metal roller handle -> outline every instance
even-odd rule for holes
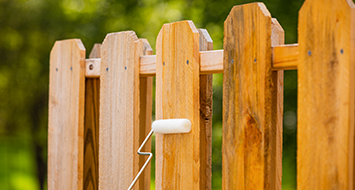
[[[143,172],[146,167],[149,163],[153,156],[154,155],[150,152],[141,152],[141,150],[152,135],[154,132],[155,131],[151,130],[139,148],[137,152],[139,155],[148,156],[149,156],[148,158],[136,176],[129,187],[128,186],[128,190],[131,190],[135,184],[138,180],[138,179]]]

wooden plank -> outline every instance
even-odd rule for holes
[[[140,57],[140,75],[143,76],[155,76],[156,70],[156,55],[145,55]]]
[[[200,153],[200,189],[207,190],[211,190],[212,166],[212,117],[213,95],[212,86],[213,76],[211,73],[206,75],[200,75],[200,148],[201,146]],[[213,50],[213,42],[211,38],[206,29],[198,29],[199,33],[199,50],[202,51],[209,50]]]
[[[223,73],[223,50],[216,50],[214,51],[200,51],[200,73],[203,74],[210,74]]]
[[[276,78],[276,85],[273,89],[272,96],[273,102],[275,99],[277,103],[270,104],[274,107],[270,109],[274,111],[270,112],[277,115],[272,115],[272,119],[276,119],[276,121],[270,121],[277,123],[273,123],[271,129],[267,135],[269,136],[269,147],[265,149],[267,149],[269,153],[267,159],[267,171],[270,171],[269,177],[265,178],[270,181],[266,183],[271,185],[266,187],[266,189],[270,189],[281,190],[282,184],[282,170],[283,132],[283,98],[284,88],[283,90],[284,82],[284,70],[278,70],[272,72],[272,78]],[[272,24],[271,45],[276,46],[284,43],[284,31],[282,27],[277,20],[278,19],[272,18]]]
[[[192,129],[190,133],[186,134],[156,134],[156,189],[184,189],[200,189],[200,117],[199,108],[200,106],[199,93],[199,34],[192,21],[183,21],[179,22],[164,24],[157,37],[156,49],[157,57],[156,94],[156,119],[188,118],[192,124]]]
[[[153,99],[152,95],[153,89],[153,77],[144,77],[140,76],[140,112],[139,117],[140,115],[139,123],[140,127],[139,138],[139,145],[143,143],[144,140],[148,134],[151,130],[152,118],[152,104]],[[141,176],[138,181],[140,190],[145,190],[150,188],[151,179],[150,178],[151,170],[150,163],[146,168]],[[142,52],[142,55],[152,55],[153,51],[149,43],[146,39],[139,39],[139,48],[140,48],[138,52]],[[143,166],[147,158],[146,156],[139,156],[139,169]],[[142,150],[146,152],[151,152],[151,139],[146,144]]]
[[[142,52],[140,52],[139,41],[136,35],[133,31],[125,31],[127,32],[112,33],[107,35],[102,45],[101,52],[102,59],[100,73],[100,123],[99,146],[99,189],[127,189],[137,173],[139,168],[139,155],[136,153],[139,146],[139,105],[140,101],[139,92],[139,57]],[[139,183],[137,183],[133,189],[139,189]]]
[[[99,105],[100,85],[100,78],[86,78],[85,85],[85,104],[84,127],[84,182],[83,186],[85,190],[98,190],[99,169],[99,156],[98,158],[99,150],[99,111],[100,103]],[[101,44],[95,44],[90,54],[89,58],[100,58],[100,52]],[[100,65],[96,65],[98,68],[99,71]],[[87,66],[85,71],[88,71]]]
[[[298,44],[290,44],[288,45],[277,45],[272,48],[273,54],[273,70],[297,70],[298,52]],[[223,73],[223,58],[224,50],[214,50],[212,51],[200,51],[200,75],[209,74]],[[140,77],[156,76],[156,55],[144,55],[140,57]],[[86,62],[87,71],[86,72],[86,77],[91,78],[95,78],[99,77],[100,73],[96,65],[99,65],[101,61],[100,59],[87,59]]]
[[[297,70],[298,58],[298,44],[289,44],[287,45],[274,46],[273,48],[273,70]]]
[[[83,147],[84,125],[84,113],[85,69],[85,48],[79,39],[59,41],[55,43],[50,55],[50,75],[49,98],[48,139],[48,189],[52,190],[71,189],[83,189]]]
[[[86,59],[86,71],[85,76],[88,78],[99,78],[100,76],[100,69],[101,59],[97,58],[89,58],[91,59]]]
[[[272,66],[271,59],[272,53],[271,49],[272,43],[272,22],[270,14],[264,4],[260,3],[252,3],[233,7],[225,22],[224,29],[224,56],[223,113],[222,174],[222,188],[235,190],[246,189],[281,189],[281,183],[278,183],[278,170],[277,159],[276,140],[277,130],[280,125],[280,108],[282,105],[278,98],[278,86],[282,76],[278,73],[272,71]]]
[[[297,156],[297,189],[354,189],[354,114],[355,62],[353,54],[355,50],[355,19],[354,12],[355,6],[351,0],[308,0],[303,5],[299,13],[299,51],[298,74],[298,112],[297,141],[298,145]]]

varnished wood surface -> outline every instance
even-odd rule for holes
[[[272,21],[271,16],[263,3],[253,3],[233,7],[224,25],[224,71],[223,94],[223,136],[222,151],[223,155],[222,160],[223,167],[222,174],[222,188],[226,190],[239,190],[282,189],[278,177],[279,166],[277,162],[277,156],[280,152],[277,149],[278,141],[276,141],[280,125],[280,111],[282,111],[282,102],[277,98],[280,82],[283,76],[282,73],[273,72],[271,59],[272,53],[271,49],[272,43]],[[277,36],[275,39],[281,42]]]
[[[201,178],[200,177],[200,148],[200,99],[199,94],[200,90],[199,75],[199,32],[191,21],[182,21],[179,22],[164,24],[157,37],[156,50],[157,65],[156,69],[156,119],[162,119],[185,118],[190,120],[192,124],[192,129],[190,133],[184,134],[156,134],[156,189],[173,189],[177,190],[196,189],[200,189]]]
[[[211,190],[212,170],[212,117],[213,95],[212,86],[213,76],[211,73],[206,75],[200,75],[200,148],[201,146],[200,153],[200,178],[201,176],[200,183],[200,189]],[[200,51],[213,50],[213,42],[210,36],[207,31],[208,30],[202,29],[198,29],[199,33],[199,47]]]
[[[303,5],[299,13],[298,35],[299,45],[298,84],[298,114],[297,137],[297,188],[302,190],[325,189],[354,189],[354,113],[355,63],[354,56],[355,48],[354,33],[355,19],[354,15],[355,7],[351,0],[307,0]]]

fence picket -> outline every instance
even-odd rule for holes
[[[182,21],[177,23],[164,24],[157,37],[156,50],[156,58],[157,62],[156,67],[156,119],[188,118],[192,124],[192,129],[190,133],[186,134],[156,134],[156,189],[200,189],[200,117],[199,109],[200,105],[199,88],[199,35],[197,29],[191,21]]]
[[[276,142],[276,138],[280,133],[278,131],[282,125],[279,119],[281,113],[279,108],[283,106],[281,101],[277,97],[279,88],[283,86],[279,82],[283,77],[283,73],[273,72],[271,60],[272,32],[272,20],[270,14],[264,4],[260,3],[253,3],[234,7],[225,21],[224,44],[224,71],[223,94],[223,124],[222,165],[223,169],[222,178],[222,183],[223,189],[231,189],[235,190],[242,189],[281,189],[281,184],[278,180],[279,170],[281,170],[281,165],[277,164],[277,157],[282,149],[282,144]]]
[[[299,13],[299,54],[298,77],[298,114],[297,137],[297,183],[298,189],[354,189],[354,146],[355,84],[355,65],[354,54],[355,50],[354,33],[355,19],[354,15],[355,7],[351,0],[308,0],[303,5]]]
[[[54,190],[69,189],[83,189],[83,159],[84,113],[85,69],[85,48],[81,41],[77,39],[57,41],[52,49],[50,57],[50,76],[49,99],[48,140],[48,189]]]

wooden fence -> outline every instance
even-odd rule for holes
[[[128,31],[108,34],[102,44],[94,46],[89,59],[85,59],[85,48],[79,39],[57,41],[51,51],[50,66],[48,164],[48,189],[126,189],[146,159],[136,153],[139,146],[150,130],[151,124],[153,75],[156,81],[156,119],[187,118],[192,122],[192,130],[189,134],[156,135],[156,189],[211,189],[212,73],[224,73],[223,92],[223,143],[222,147],[223,161],[223,189],[251,189],[281,189],[282,167],[283,70],[298,69],[297,189],[354,189],[354,173],[355,55],[355,6],[351,0],[306,0],[299,13],[298,44],[284,45],[284,31],[262,3],[253,3],[233,7],[224,24],[224,50],[212,50],[213,43],[207,31],[195,27],[192,21],[186,21],[164,24],[158,35],[156,43],[156,55],[152,55],[152,50],[147,40],[138,38],[133,31]],[[149,166],[134,189],[150,189],[150,171]],[[149,144],[144,150],[150,151]]]

